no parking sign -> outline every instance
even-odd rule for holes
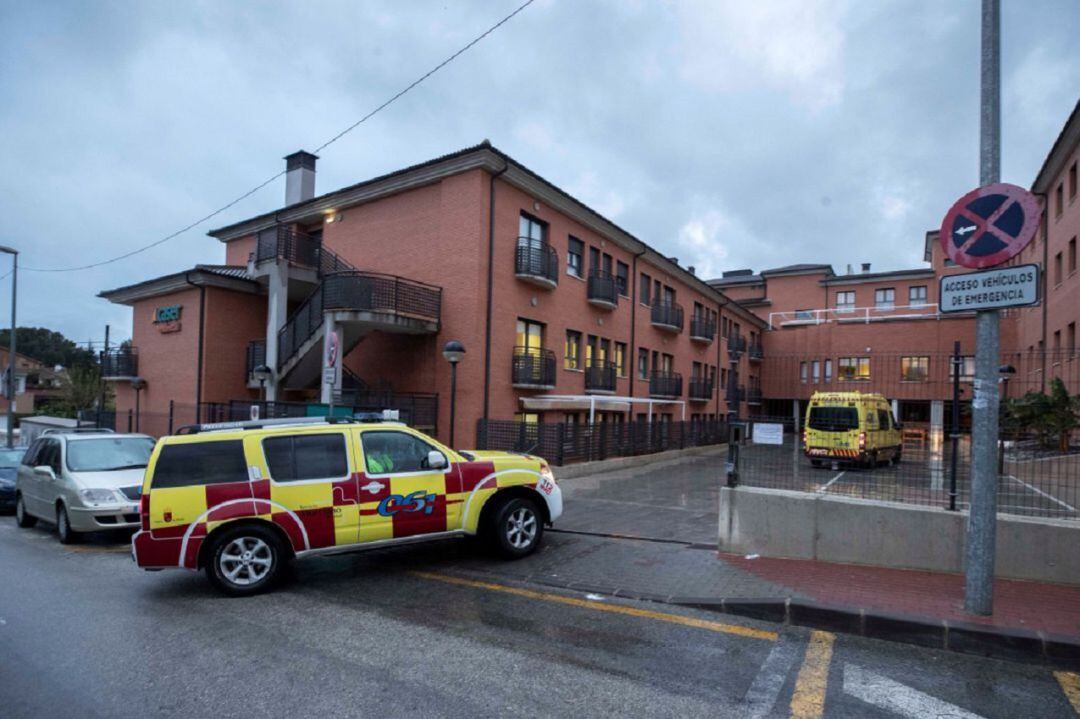
[[[941,227],[940,241],[945,254],[958,265],[976,269],[991,267],[1005,262],[1019,253],[1033,238],[1038,227],[1041,210],[1039,199],[1023,188],[1007,183],[995,183],[971,191],[958,200],[947,213]]]

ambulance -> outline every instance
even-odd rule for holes
[[[538,548],[545,528],[562,514],[562,496],[548,463],[540,457],[505,452],[453,450],[386,414],[358,419],[318,418],[276,419],[194,425],[158,441],[147,464],[140,498],[140,529],[132,539],[133,560],[143,569],[180,568],[205,571],[211,584],[224,593],[237,596],[254,594],[274,586],[285,564],[294,559],[454,537],[479,536],[506,559],[524,557]]]
[[[853,392],[815,392],[812,396],[807,410],[803,432],[804,453],[815,467],[840,462],[873,467],[882,462],[899,463],[902,455],[902,442],[900,429],[893,416],[889,402],[881,394]]]

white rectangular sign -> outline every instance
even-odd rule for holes
[[[337,375],[336,367],[327,367],[323,369],[323,384],[332,385],[336,385]]]
[[[783,424],[777,423],[766,423],[754,422],[752,432],[752,442],[758,444],[783,445]]]
[[[1040,269],[1037,264],[1021,265],[947,276],[940,278],[939,308],[942,313],[994,309],[1034,305],[1039,303],[1039,277]]]

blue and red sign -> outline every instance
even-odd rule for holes
[[[1037,197],[1023,188],[1007,183],[996,183],[973,190],[958,200],[945,216],[940,233],[940,242],[947,257],[962,266],[977,269],[996,266],[1014,257],[1034,238],[1040,220],[1041,206]]]

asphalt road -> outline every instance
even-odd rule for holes
[[[249,599],[226,599],[213,594],[201,575],[176,572],[145,573],[135,568],[120,537],[100,537],[72,549],[58,544],[47,526],[21,531],[5,516],[0,521],[0,711],[3,717],[250,716],[587,716],[1075,717],[1064,688],[1076,675],[1057,677],[1048,669],[738,619],[647,603],[632,603],[525,586],[495,575],[464,572],[457,549],[405,548],[308,561],[297,566],[294,578],[277,592]],[[1073,696],[1080,709],[1080,679]]]

